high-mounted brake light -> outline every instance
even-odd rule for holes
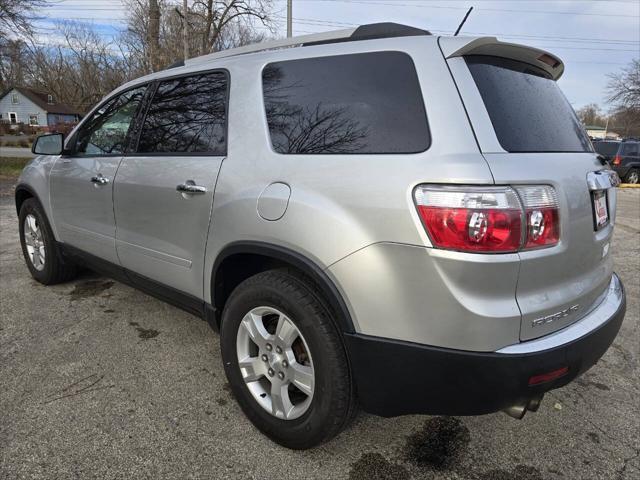
[[[420,185],[415,189],[414,198],[421,219],[434,247],[438,248],[472,252],[493,253],[517,252],[522,249],[546,247],[556,244],[559,240],[559,225],[558,204],[554,188],[547,186],[496,187],[473,187]]]

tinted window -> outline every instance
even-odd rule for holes
[[[623,155],[634,156],[638,156],[639,154],[639,144],[635,142],[626,142],[622,144],[621,154]]]
[[[415,68],[409,55],[398,52],[376,52],[371,53],[304,59],[274,63],[266,66],[263,72],[263,87],[266,115],[273,147],[278,153],[299,154],[317,154],[412,153],[426,150],[431,143],[424,105]]]
[[[147,112],[139,140],[138,152],[147,153],[153,152],[176,153],[209,153],[213,155],[226,155],[226,113],[227,77],[222,71],[164,81],[160,83]]]
[[[604,142],[600,141],[593,143],[594,148],[597,153],[607,156],[613,156],[617,153],[620,143],[616,142]]]
[[[131,123],[142,100],[146,87],[140,87],[126,92],[105,103],[84,123],[78,133],[75,148],[75,153],[91,155],[123,154],[126,150],[128,139],[127,135]]]
[[[510,152],[579,152],[592,151],[591,143],[575,113],[554,80],[543,70],[522,62],[487,56],[468,56],[466,60],[472,75],[483,99],[498,139],[504,149]]]

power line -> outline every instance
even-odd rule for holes
[[[586,45],[590,44],[630,46],[638,44],[639,42],[630,41],[619,39],[588,39],[581,37],[545,36],[518,34],[505,34],[493,32],[466,32],[470,35],[487,36],[495,36],[505,38],[522,38],[534,40],[549,40],[553,41],[557,40]],[[297,24],[320,27],[334,27],[338,28],[351,27],[357,27],[358,24],[343,22],[335,22],[327,20],[293,17]],[[545,45],[549,48],[610,51],[633,52],[638,50],[615,48],[579,47],[573,46],[557,45]],[[50,22],[56,21],[97,20],[92,17],[71,17],[69,18],[59,18],[44,20]],[[118,31],[113,33],[103,32],[93,32],[102,36],[113,36],[126,30],[126,28],[120,28],[113,25],[110,25],[105,28],[113,28]],[[296,31],[304,33],[317,33],[317,31],[300,30],[296,27]],[[435,30],[431,30],[436,33],[450,33],[449,31]],[[54,28],[38,27],[44,30],[55,30]],[[274,18],[284,19],[284,16],[275,15]],[[125,20],[117,20],[120,22],[125,22]],[[80,22],[90,25],[90,23]]]
[[[541,10],[515,9],[493,8],[477,7],[478,10],[485,11],[515,13],[549,14],[568,15],[596,16],[607,17],[640,18],[640,15],[613,14],[609,13],[595,13],[575,11],[563,11]],[[461,10],[467,10],[467,7],[461,7],[437,5],[426,5],[399,3],[383,3],[383,1],[365,0],[302,0],[306,1],[364,4],[398,7],[427,8],[438,9]]]
[[[607,13],[598,13],[578,11],[528,10],[530,9],[516,9],[484,7],[481,6],[476,8],[480,11],[511,13],[524,13],[539,14],[562,15],[569,15],[592,16],[607,17],[640,18],[640,15],[634,15]],[[467,7],[417,4],[418,0],[414,4],[400,3],[387,3],[383,0],[300,0],[302,1],[327,2],[334,3],[347,3],[376,5],[398,7],[402,7],[455,10],[467,10]],[[123,7],[112,6],[108,7],[103,6],[99,7],[76,4],[74,8],[65,8],[63,3],[56,6],[44,7],[56,11],[76,11],[80,9],[87,11],[114,11],[123,12]],[[402,0],[406,2],[410,0]]]

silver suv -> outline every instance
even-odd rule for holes
[[[357,407],[382,416],[417,414],[477,415],[503,410],[518,418],[537,407],[545,392],[567,384],[597,362],[615,338],[625,313],[625,294],[614,269],[610,247],[615,216],[617,176],[600,162],[574,112],[555,82],[565,68],[556,55],[488,37],[436,37],[425,31],[396,24],[377,24],[210,54],[130,82],[106,97],[64,141],[61,135],[40,136],[33,149],[39,156],[24,169],[15,192],[25,263],[35,279],[47,285],[72,278],[78,265],[89,266],[202,316],[219,330],[224,369],[239,405],[258,429],[283,446],[302,450],[329,440],[347,425]]]

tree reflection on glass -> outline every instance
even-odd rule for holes
[[[297,89],[303,89],[304,85],[299,82],[287,85],[283,84],[283,76],[279,67],[269,66],[263,71],[263,85],[267,119],[270,129],[274,149],[280,153],[318,154],[327,153],[356,153],[366,145],[363,140],[367,137],[368,131],[366,127],[362,127],[349,113],[349,107],[332,108],[319,102],[314,106],[302,106],[289,103],[287,93]]]
[[[430,142],[425,110],[417,75],[411,57],[401,52],[374,52],[367,53],[308,58],[270,63],[263,70],[263,91],[266,114],[272,145],[277,152],[287,154],[351,154],[374,153],[411,153],[425,151]]]
[[[226,148],[226,100],[227,82],[225,73],[216,72],[165,81],[160,84],[154,96],[146,116],[140,137],[138,152],[209,153],[213,155],[224,155]]]

